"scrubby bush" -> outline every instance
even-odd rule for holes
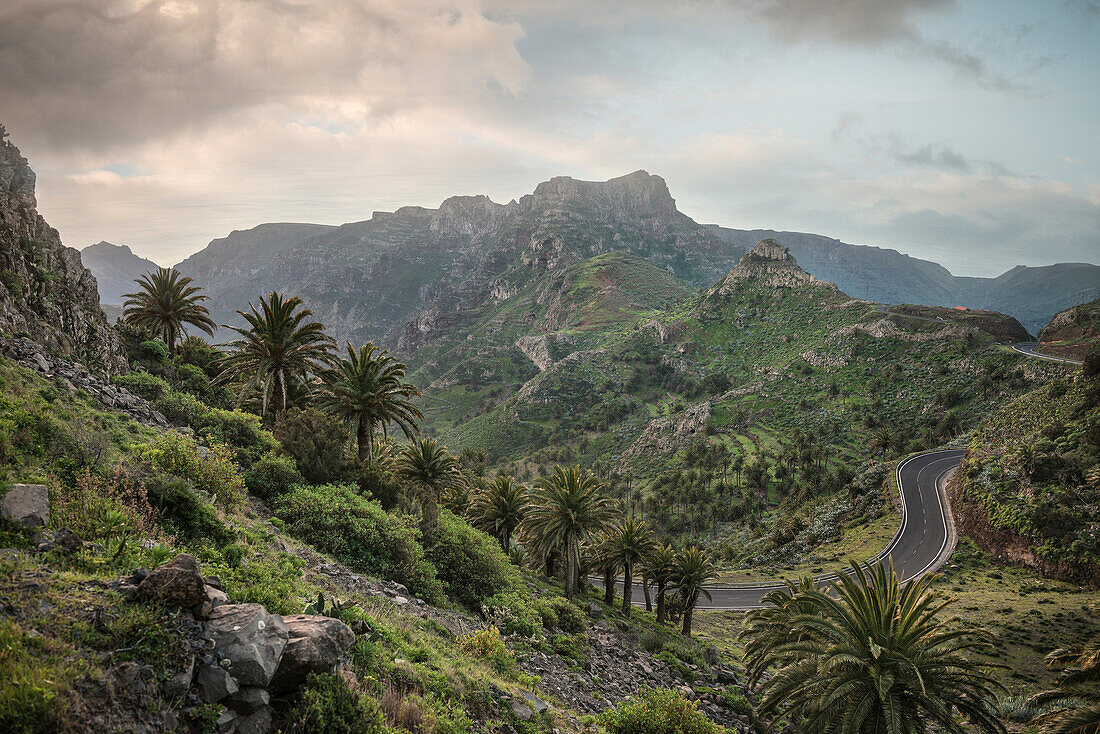
[[[434,565],[448,597],[472,609],[479,609],[484,600],[501,591],[520,583],[520,576],[499,547],[499,543],[488,535],[475,529],[465,521],[444,509],[439,516],[440,524],[432,546],[426,555]]]
[[[345,679],[335,674],[314,674],[309,675],[300,691],[297,701],[287,714],[286,730],[295,734],[382,734],[387,731],[378,703],[360,692],[351,689]]]
[[[697,708],[696,703],[685,698],[680,692],[669,689],[645,689],[627,701],[621,702],[599,716],[598,720],[607,730],[609,734],[719,734],[725,730],[709,721]]]
[[[277,497],[291,490],[294,486],[305,483],[292,458],[275,454],[268,454],[252,465],[245,473],[245,483],[249,492],[262,498],[269,499]]]
[[[319,409],[289,409],[277,419],[273,428],[274,435],[285,451],[294,458],[299,470],[310,484],[324,484],[351,481],[355,470],[355,462],[349,450],[350,435],[345,425]]]
[[[439,601],[442,596],[442,587],[419,542],[419,531],[411,518],[392,515],[386,512],[377,501],[363,498],[352,485],[303,486],[294,488],[275,503],[276,515],[285,522],[289,533],[306,540],[317,549],[332,554],[359,571],[399,581],[407,586],[416,594],[431,601]]]
[[[499,593],[485,600],[482,610],[504,633],[533,637],[540,633],[544,623],[537,603],[526,590],[514,589]]]
[[[515,661],[513,653],[507,649],[496,626],[461,636],[457,642],[459,649],[468,654],[488,661],[495,671],[502,674],[508,672],[514,667]]]
[[[237,508],[243,505],[245,494],[244,480],[232,458],[229,448],[221,444],[215,444],[207,449],[200,446],[192,438],[182,436],[174,432],[165,432],[146,444],[138,444],[133,447],[134,453],[155,470],[190,479],[195,489],[206,493],[227,509]]]
[[[158,521],[166,531],[188,542],[202,543],[208,541],[219,545],[231,542],[233,535],[220,519],[212,504],[207,503],[196,494],[190,482],[177,476],[161,473],[157,473],[143,480],[150,503],[157,512]]]
[[[557,616],[557,624],[564,631],[570,633],[580,633],[585,631],[588,625],[586,614],[574,603],[562,597],[554,597],[547,602]]]
[[[129,391],[134,394],[151,402],[162,398],[170,389],[168,382],[162,378],[146,372],[135,371],[128,374],[115,376],[111,381],[116,385]]]

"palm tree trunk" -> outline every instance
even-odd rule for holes
[[[566,548],[564,575],[564,587],[566,598],[572,600],[576,592],[574,575],[576,566],[574,559],[574,555],[572,543],[568,543]]]
[[[698,598],[698,594],[694,594],[688,601],[683,616],[683,620],[682,635],[689,638],[691,634],[692,618],[695,606]]]
[[[604,596],[604,601],[605,605],[609,606],[613,605],[615,589],[614,580],[614,569],[609,565],[603,568]]]
[[[666,622],[667,609],[665,583],[661,581],[657,581],[657,587],[656,604],[657,624],[663,624]]]
[[[626,563],[624,566],[624,578],[623,597],[622,612],[624,616],[629,617],[631,613],[632,607],[631,600],[632,602],[632,564]]]
[[[504,530],[499,538],[503,552],[507,554],[510,550],[511,542],[510,532]]]
[[[643,573],[643,591],[646,609],[647,612],[652,612],[653,608],[650,585],[650,579],[648,575]]]
[[[373,453],[371,445],[372,432],[369,422],[364,420],[360,417],[357,424],[356,433],[356,437],[359,461],[373,461]]]

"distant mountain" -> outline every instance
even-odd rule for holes
[[[1100,266],[1081,263],[1063,263],[1042,267],[1019,266],[995,278],[956,277],[939,264],[911,257],[891,249],[847,244],[821,235],[769,230],[738,230],[708,224],[709,229],[730,245],[746,250],[757,240],[767,237],[780,239],[806,270],[821,279],[831,281],[853,296],[888,304],[906,303],[948,307],[959,306],[997,311],[1015,316],[1030,332],[1035,333],[1059,310],[1100,296]]]
[[[758,240],[775,237],[788,247],[806,271],[856,297],[889,304],[909,303],[994,310],[1014,315],[1033,333],[1061,309],[1100,296],[1100,266],[1070,263],[1040,268],[1018,267],[997,278],[957,278],[940,265],[882,248],[852,245],[816,234],[726,228],[699,224],[679,211],[663,179],[642,170],[601,183],[558,177],[539,184],[533,193],[503,205],[482,196],[454,196],[435,209],[410,206],[337,227],[306,224],[264,224],[214,241],[176,266],[206,287],[217,322],[238,322],[235,311],[273,289],[299,294],[340,340],[381,342],[408,355],[464,323],[475,321],[484,309],[509,297],[543,274],[601,254],[618,252],[639,258],[695,288],[712,286]]]
[[[136,287],[134,279],[144,273],[156,270],[159,266],[152,261],[134,254],[128,246],[115,245],[105,241],[81,249],[81,261],[93,274],[97,280],[100,300],[101,304],[121,305],[125,299],[123,294],[135,292]]]
[[[16,146],[5,138],[0,125],[0,334],[9,336],[22,333],[57,352],[76,356],[88,366],[113,373],[126,372],[127,364],[117,335],[109,326],[100,308],[96,280],[83,264],[78,251],[63,245],[58,233],[36,210],[35,174]]]

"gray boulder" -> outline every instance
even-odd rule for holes
[[[223,703],[241,715],[246,716],[270,704],[270,694],[264,688],[249,686],[244,686],[226,698]]]
[[[218,665],[203,664],[198,671],[195,682],[199,698],[205,703],[216,703],[239,691],[238,683],[226,669]]]
[[[168,606],[184,608],[192,608],[206,600],[205,588],[198,563],[194,557],[186,554],[179,554],[167,564],[150,572],[138,585],[139,596],[156,600]]]
[[[204,588],[205,599],[198,605],[193,610],[196,617],[203,619],[207,618],[214,609],[229,602],[228,596],[221,590],[206,584]]]
[[[273,692],[284,693],[296,689],[310,673],[332,671],[356,638],[354,633],[345,623],[332,618],[315,615],[290,615],[282,617],[289,631],[289,640],[270,688]]]
[[[8,493],[4,496],[2,504],[2,514],[5,519],[29,527],[43,527],[47,524],[49,517],[49,495],[47,486],[40,484],[15,484]]]
[[[278,615],[271,615],[261,604],[224,604],[213,609],[206,624],[206,630],[215,643],[215,648],[230,662],[229,670],[242,686],[268,687],[278,668],[289,638],[288,627]]]

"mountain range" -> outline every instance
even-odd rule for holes
[[[206,287],[218,322],[236,322],[235,312],[272,288],[299,294],[340,339],[375,340],[410,353],[474,311],[507,298],[531,279],[599,254],[618,251],[644,259],[693,288],[709,286],[729,270],[756,240],[771,237],[784,243],[807,271],[860,298],[888,304],[909,303],[991,309],[1014,315],[1034,334],[1058,311],[1100,296],[1100,266],[1072,262],[1036,268],[1019,266],[996,278],[958,277],[937,264],[883,248],[852,245],[820,235],[768,230],[740,230],[698,223],[679,211],[662,178],[640,171],[601,183],[558,177],[539,184],[533,193],[501,205],[484,196],[454,196],[435,209],[411,206],[335,227],[315,224],[273,223],[230,233],[176,266]],[[123,291],[114,284],[151,266],[125,249],[111,249],[102,243],[86,249],[91,256],[86,265],[102,280],[101,299],[106,304]]]

